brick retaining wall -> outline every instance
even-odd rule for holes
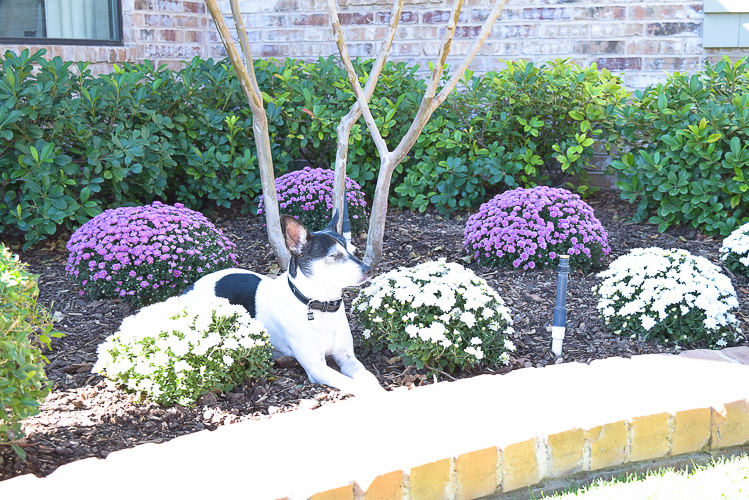
[[[665,80],[665,72],[697,70],[706,60],[717,60],[724,54],[737,57],[749,54],[749,49],[703,49],[702,44],[703,0],[509,0],[491,35],[472,66],[476,71],[501,70],[505,60],[527,59],[541,61],[561,57],[570,58],[581,64],[596,63],[613,71],[625,73],[628,88],[641,88],[651,83]],[[204,57],[223,57],[224,51],[202,0],[122,0],[124,43],[123,47],[46,46],[52,56],[58,55],[67,60],[89,60],[96,72],[109,71],[113,62],[152,60],[178,68],[181,60],[188,60],[197,55]],[[254,56],[279,58],[292,57],[310,60],[337,53],[332,38],[325,0],[240,0]],[[449,0],[407,0],[390,60],[424,64],[436,55],[450,5]],[[388,0],[339,0],[342,23],[351,55],[374,58],[389,21],[390,9]],[[456,57],[466,52],[487,14],[491,0],[466,0],[452,51]],[[231,25],[229,3],[224,0],[221,5]],[[0,51],[23,49],[20,45],[0,46]]]
[[[749,445],[749,346],[720,351],[692,351],[682,356],[652,355],[596,360],[590,364],[568,363],[513,371],[505,375],[487,375],[388,393],[377,399],[355,398],[314,410],[299,410],[258,421],[248,421],[183,436],[162,444],[147,444],[112,453],[105,459],[90,458],[65,465],[43,479],[28,475],[0,482],[0,498],[13,498],[15,493],[31,497],[54,490],[56,496],[87,497],[131,498],[132,489],[120,485],[141,484],[148,498],[222,498],[342,500],[458,500],[526,492],[568,477],[654,467],[663,459],[666,464]]]

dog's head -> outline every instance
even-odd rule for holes
[[[322,231],[310,232],[296,218],[286,215],[281,215],[281,223],[286,245],[291,254],[289,273],[292,277],[296,277],[297,269],[301,270],[306,277],[315,280],[319,280],[329,286],[343,288],[362,284],[372,276],[372,268],[358,259],[348,251],[344,237],[335,230],[338,215],[337,211],[328,226]]]

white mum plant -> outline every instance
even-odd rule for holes
[[[506,336],[513,332],[510,313],[503,300],[480,276],[456,263],[447,263],[442,259],[407,268],[402,267],[376,277],[366,289],[362,290],[352,304],[364,330],[365,343],[378,350],[386,347],[402,356],[406,364],[412,364],[419,368],[428,367],[452,371],[457,368],[470,367],[480,362],[509,364],[509,352],[516,348]]]
[[[675,249],[667,250],[655,248],[636,249],[612,262],[608,269],[598,274],[604,280],[595,290],[599,297],[598,309],[607,325],[617,334],[677,343],[695,343],[705,341],[710,347],[721,347],[738,340],[741,335],[737,319],[730,311],[738,306],[736,294],[729,278],[721,273],[718,268],[703,257],[695,256],[686,251]]]
[[[119,330],[97,347],[98,359],[92,370],[122,384],[130,391],[144,393],[162,405],[177,403],[185,406],[193,404],[204,393],[215,390],[228,391],[248,378],[257,378],[266,373],[270,366],[271,347],[268,333],[260,322],[252,318],[242,306],[231,305],[228,300],[220,298],[198,301],[187,296],[179,296],[142,308],[136,315],[125,318]]]
[[[720,249],[721,260],[725,262],[726,267],[732,271],[745,276],[749,276],[749,222],[734,230],[724,241]]]

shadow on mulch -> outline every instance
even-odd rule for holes
[[[300,366],[291,357],[276,361],[271,377],[249,382],[224,395],[205,395],[193,409],[176,406],[163,408],[123,392],[104,379],[89,372],[96,359],[96,346],[117,329],[123,318],[135,312],[135,308],[119,300],[91,300],[79,298],[74,285],[64,273],[67,255],[63,241],[46,242],[20,256],[39,275],[40,301],[57,315],[56,328],[67,335],[54,341],[46,372],[53,389],[42,405],[41,413],[25,421],[27,462],[23,462],[7,447],[0,447],[0,480],[28,473],[45,476],[63,464],[89,457],[104,457],[111,452],[149,442],[158,443],[189,433],[245,420],[261,419],[277,413],[331,404],[348,397],[329,387],[310,384]],[[599,316],[591,289],[600,281],[594,274],[570,273],[567,300],[567,331],[562,359],[556,359],[551,352],[550,326],[555,303],[556,269],[523,270],[483,268],[475,263],[468,265],[501,293],[513,315],[516,332],[512,339],[518,348],[509,367],[487,366],[452,375],[458,379],[485,373],[503,373],[525,367],[538,367],[557,362],[588,362],[601,358],[678,351],[672,347],[620,338],[608,331]],[[463,213],[446,220],[432,211],[425,214],[393,211],[388,216],[383,257],[378,272],[442,257],[464,265],[463,230],[467,214]],[[655,226],[627,224],[635,209],[612,192],[598,192],[587,200],[607,230],[612,253],[608,262],[636,247],[682,248],[720,265],[718,250],[722,241],[679,227],[659,235]],[[239,266],[266,274],[277,268],[266,237],[263,221],[256,216],[224,213],[212,218],[237,245]],[[355,338],[357,356],[388,390],[433,383],[448,378],[406,366],[390,352],[374,353],[360,346],[357,320],[349,315]],[[740,301],[739,318],[746,333],[749,329],[749,279],[734,275],[733,282]],[[348,311],[356,292],[349,290],[344,293]],[[357,247],[364,248],[364,240],[355,237]]]

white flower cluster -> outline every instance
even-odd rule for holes
[[[244,353],[256,348],[268,349],[270,345],[269,335],[262,324],[251,317],[242,306],[230,304],[227,299],[220,298],[195,300],[186,296],[179,296],[142,308],[137,314],[124,319],[119,330],[97,347],[98,358],[92,371],[124,383],[127,389],[139,392],[145,392],[158,399],[168,391],[182,392],[191,379],[205,375],[204,371],[213,369],[227,371],[235,361],[231,354],[240,351]],[[226,328],[223,335],[213,327],[214,317],[218,320],[230,318],[236,315],[235,328]],[[164,387],[165,380],[172,378],[177,380],[177,387]],[[178,402],[183,405],[193,403],[195,399],[181,398]]]
[[[597,306],[605,322],[622,328],[615,333],[622,333],[622,330],[636,331],[638,323],[648,333],[657,325],[661,327],[669,324],[669,333],[673,338],[682,324],[670,324],[675,317],[684,317],[693,311],[704,314],[703,328],[714,333],[722,332],[715,345],[726,345],[725,337],[733,330],[735,339],[738,321],[729,311],[739,306],[730,278],[720,273],[718,268],[703,257],[695,256],[684,250],[673,249],[669,250],[654,247],[645,249],[636,249],[612,262],[608,269],[598,274],[603,280],[596,290],[600,298]],[[682,332],[680,339],[690,338],[689,332]]]
[[[394,324],[411,339],[437,345],[444,349],[461,346],[462,351],[478,360],[484,359],[481,337],[464,333],[475,331],[481,335],[501,335],[513,333],[513,329],[507,325],[502,332],[501,327],[512,323],[511,315],[502,298],[479,276],[458,264],[439,259],[410,268],[402,267],[376,277],[366,289],[362,290],[353,305],[358,314],[375,324],[376,328]],[[364,331],[365,338],[371,337],[372,331],[368,329]],[[511,342],[506,341],[505,348],[515,349]],[[427,309],[431,310],[429,317],[423,312]]]
[[[720,257],[722,261],[728,261],[728,268],[749,276],[749,222],[736,229],[725,239],[720,249]]]

